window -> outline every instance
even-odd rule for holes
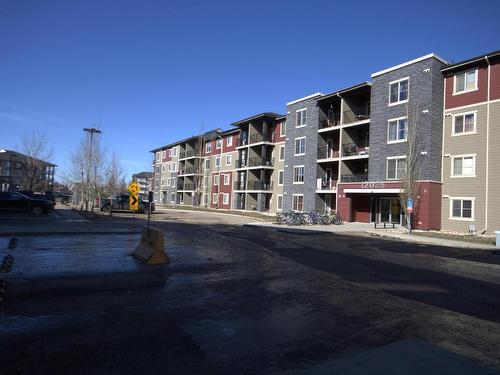
[[[392,158],[387,158],[387,180],[398,180],[403,178],[406,172],[406,157],[394,157]]]
[[[389,120],[388,125],[388,143],[392,143],[403,142],[407,140],[408,129],[407,124],[407,118],[401,118],[397,119]]]
[[[214,175],[213,178],[213,185],[214,185],[218,186],[219,184],[220,176],[218,175]]]
[[[163,153],[163,158],[167,157],[166,156],[166,150],[164,150]],[[169,156],[171,156],[170,153],[170,149],[169,152]]]
[[[223,203],[224,205],[228,205],[229,203],[229,194],[225,193],[223,195]]]
[[[210,159],[206,159],[205,162],[205,169],[209,170],[210,168]]]
[[[209,176],[204,176],[204,187],[208,187],[209,185]]]
[[[475,133],[476,131],[475,124],[476,126],[476,111],[471,113],[467,113],[455,115],[453,116],[453,120],[452,135],[460,135],[470,133]]]
[[[216,193],[214,193],[212,197],[212,202],[213,204],[217,204],[218,202],[218,194]]]
[[[207,141],[207,142],[205,146],[205,152],[207,153],[211,153],[211,141]]]
[[[172,164],[172,172],[176,172],[177,170],[177,163],[175,162],[173,163]]]
[[[285,146],[280,146],[279,149],[279,160],[282,161],[285,159]]]
[[[232,165],[232,155],[226,155],[225,160],[226,158],[226,166],[228,166]]]
[[[283,195],[277,195],[277,210],[280,211],[283,209]]]
[[[221,163],[221,159],[220,157],[216,157],[215,162],[215,166],[216,168],[220,168]]]
[[[306,138],[304,137],[300,137],[302,138],[296,138],[295,141],[295,156],[304,155],[306,151]]]
[[[478,74],[477,69],[473,69],[468,71],[457,74],[454,77],[454,94],[458,94],[463,93],[470,91],[476,90],[478,87],[477,82],[477,78]]]
[[[168,152],[168,156],[171,157],[172,157],[172,149],[169,149]],[[166,151],[164,151],[164,157],[167,156],[165,155]]]
[[[176,179],[174,176],[171,180],[171,186],[173,187],[177,186],[175,185],[176,183]]]
[[[165,185],[164,184],[164,179],[161,179],[161,186]]]
[[[171,163],[168,163],[167,166],[167,170],[170,171],[172,170],[172,166]]]
[[[170,151],[172,151],[172,155],[170,156],[176,157],[177,155],[177,147],[174,148]]]
[[[165,164],[162,164],[161,169],[162,172],[165,172]]]
[[[283,185],[284,183],[284,170],[279,170],[278,173],[278,185]]]
[[[451,158],[452,166],[452,172],[451,177],[475,177],[475,155],[468,155],[464,156],[455,156]]]
[[[167,186],[171,186],[171,178],[168,178],[167,181]]]
[[[283,137],[286,135],[286,121],[282,121],[284,122],[281,122],[280,127],[280,136]]]
[[[294,194],[292,198],[292,210],[298,212],[303,212],[303,210],[304,196],[300,194]]]
[[[307,122],[307,108],[304,108],[297,111],[296,112],[296,127],[301,127],[306,126]]]
[[[474,220],[474,198],[450,198],[450,219],[461,220],[467,220],[471,221]]]
[[[222,145],[222,140],[221,138],[217,138],[216,141],[216,149],[220,149]]]
[[[232,146],[233,142],[233,138],[234,137],[230,136],[226,138],[226,146],[228,147]]]
[[[408,94],[409,78],[407,77],[390,83],[389,105],[394,105],[404,103],[408,101]]]
[[[160,160],[161,158],[161,151],[159,152],[157,152],[156,157],[157,160]]]
[[[294,166],[293,179],[293,183],[295,184],[299,184],[304,183],[304,179],[305,167],[303,166]]]
[[[230,185],[230,175],[228,174],[224,174],[224,185]]]
[[[171,203],[175,203],[175,195],[177,194],[173,193],[171,195]]]

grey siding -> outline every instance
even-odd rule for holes
[[[440,181],[441,177],[442,120],[443,112],[443,81],[440,69],[446,65],[433,57],[375,77],[372,81],[371,104],[369,177],[369,181],[386,181],[386,158],[393,156],[404,156],[406,152],[406,143],[387,144],[387,138],[388,120],[395,118],[406,116],[417,108],[420,119],[419,132],[422,144],[421,150],[428,154],[420,156],[422,165],[421,180],[427,180]],[[389,83],[409,76],[409,99],[407,103],[389,106]],[[408,124],[412,127],[411,118]]]
[[[293,194],[304,194],[304,212],[309,212],[315,210],[316,206],[316,183],[318,139],[318,108],[316,102],[316,98],[311,98],[300,102],[291,104],[287,108],[287,126],[285,148],[285,159],[283,197],[283,211],[288,211],[292,209],[292,198]],[[305,165],[305,179],[304,184],[293,184],[293,174],[294,166]],[[295,138],[306,136],[306,154],[302,156],[294,156]],[[307,107],[307,126],[296,128],[296,111]]]

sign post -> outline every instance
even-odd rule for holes
[[[411,235],[411,228],[412,230],[411,224],[411,220],[413,208],[413,204],[414,204],[413,200],[410,198],[409,198],[406,205],[407,209],[408,217],[408,230]]]
[[[153,191],[149,191],[148,194],[148,207],[149,205],[148,214],[147,226],[148,236],[150,232],[150,223],[151,211],[151,207],[153,199]]]
[[[130,194],[129,202],[130,208],[134,214],[138,209],[138,202],[139,202],[138,198],[138,194],[140,189],[138,184],[136,182],[132,182],[128,187],[128,190]]]

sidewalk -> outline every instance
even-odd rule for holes
[[[348,222],[341,225],[318,225],[296,226],[291,226],[262,222],[244,224],[248,226],[256,226],[276,229],[285,232],[290,232],[294,233],[301,232],[316,232],[345,233],[363,235],[367,234],[384,238],[416,243],[460,248],[490,250],[500,250],[500,248],[493,245],[482,244],[474,242],[470,242],[412,235],[396,232],[392,232],[382,229],[374,229],[373,224],[367,223]]]

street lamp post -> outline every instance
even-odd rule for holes
[[[85,207],[86,205],[86,211],[88,211],[89,198],[90,194],[90,174],[92,159],[92,151],[93,137],[94,133],[100,134],[102,132],[101,131],[95,128],[83,128],[84,131],[89,133],[90,135],[89,153],[89,157],[87,165],[87,179],[86,183],[87,187],[86,200]]]

